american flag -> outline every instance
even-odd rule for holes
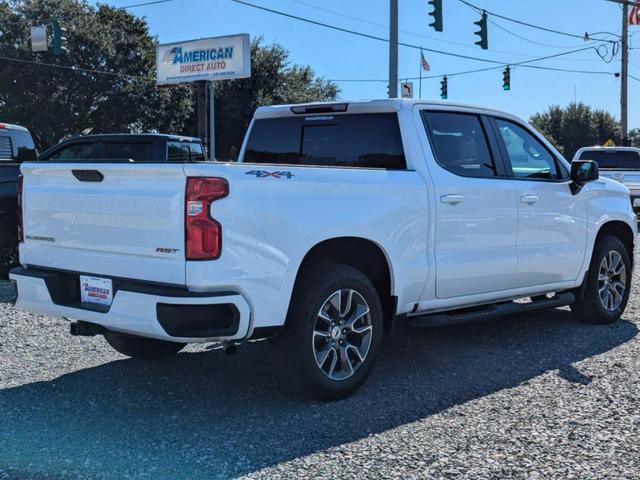
[[[629,15],[629,24],[632,25],[640,25],[640,1],[638,1],[631,7]]]
[[[429,70],[430,72],[430,66],[424,55],[424,54],[421,49],[421,65],[423,70],[428,72]]]

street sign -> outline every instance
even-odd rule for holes
[[[33,52],[48,51],[47,33],[47,29],[46,25],[40,25],[38,26],[31,26],[31,47]]]
[[[404,98],[413,98],[413,83],[411,82],[404,82],[402,83],[401,84],[401,97]]]
[[[156,48],[156,71],[158,84],[169,84],[207,80],[212,81],[229,79],[246,78],[251,76],[250,51],[250,44],[249,33],[228,36],[207,38],[195,40],[165,44],[158,44]]]
[[[615,142],[611,139],[609,139],[602,145],[605,147],[614,147],[616,146]]]

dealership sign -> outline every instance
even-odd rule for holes
[[[158,84],[167,84],[198,81],[199,80],[219,80],[251,77],[250,50],[249,33],[229,36],[218,37],[166,44],[158,44],[156,48],[156,71]]]

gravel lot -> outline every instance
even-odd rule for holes
[[[282,395],[270,377],[266,344],[254,344],[240,350],[236,357],[227,357],[218,348],[191,348],[173,359],[151,363],[136,362],[113,352],[102,338],[72,338],[64,321],[19,312],[6,303],[10,295],[9,283],[0,282],[0,479],[156,478],[374,478],[612,478],[640,479],[640,307],[637,277],[624,320],[613,326],[588,326],[577,323],[566,309],[428,331],[414,331],[402,326],[387,340],[383,354],[367,385],[355,396],[333,404],[307,403]]]

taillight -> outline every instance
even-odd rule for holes
[[[24,242],[23,217],[23,174],[19,174],[17,181],[17,218],[18,242]]]
[[[187,179],[185,205],[185,248],[187,260],[212,260],[220,257],[222,242],[222,225],[212,218],[211,203],[228,195],[228,184],[226,180],[221,178],[192,177]]]

